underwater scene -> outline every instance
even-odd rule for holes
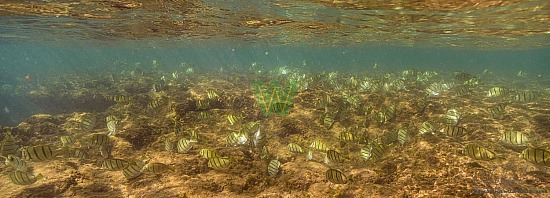
[[[293,1],[135,0],[96,1],[86,0],[47,1],[4,0],[0,7],[0,197],[355,197],[550,197],[550,2],[545,0],[414,1],[308,0]]]

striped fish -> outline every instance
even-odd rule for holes
[[[156,100],[152,99],[154,100],[149,101],[147,105],[147,107],[151,109],[155,109],[161,106],[161,102],[160,100]]]
[[[206,109],[210,107],[210,105],[209,101],[205,100],[197,100],[196,103],[196,107],[199,109]]]
[[[15,139],[11,134],[11,132],[7,132],[4,134],[4,138],[1,143],[0,148],[0,156],[16,155],[18,148],[18,147],[16,144]]]
[[[247,134],[235,132],[231,132],[227,137],[226,142],[228,146],[233,146],[242,145],[246,144],[246,143],[248,139],[246,135]]]
[[[469,87],[466,85],[459,85],[453,88],[454,94],[456,96],[464,96],[469,94]]]
[[[200,138],[198,132],[194,131],[196,130],[192,130],[189,132],[190,136],[190,141],[194,142],[198,142]]]
[[[17,170],[16,171],[10,172],[8,175],[8,176],[12,182],[13,183],[19,185],[29,185],[34,183],[38,180],[44,177],[43,176],[42,174],[39,174],[35,176],[29,173]]]
[[[114,117],[116,116],[110,115],[106,117],[106,121],[107,123],[111,121],[118,121],[118,118]]]
[[[434,127],[432,123],[428,121],[424,121],[426,122],[423,122],[419,128],[419,133],[422,134],[426,134],[431,133],[432,135],[435,130]]]
[[[229,125],[234,125],[238,124],[242,122],[243,118],[241,115],[233,114],[235,113],[231,113],[227,115],[227,119],[229,123]]]
[[[50,160],[54,159],[60,152],[55,148],[49,145],[36,145],[38,146],[24,147],[20,150],[22,151],[22,156],[23,160],[28,161],[33,161],[38,162]]]
[[[160,163],[147,163],[141,170],[141,172],[145,174],[160,174],[169,171],[174,172],[175,170],[175,169],[168,165]]]
[[[536,98],[536,97],[535,93],[528,91],[520,91],[519,93],[518,91],[514,97],[514,101],[524,103],[529,103],[535,100]]]
[[[116,96],[112,96],[111,99],[112,100],[115,102],[120,103],[128,103],[130,101],[128,96],[122,95],[114,95]]]
[[[268,147],[264,145],[262,148],[260,155],[260,159],[268,159],[270,158],[270,154],[269,149]]]
[[[101,168],[104,169],[112,171],[117,171],[122,170],[128,167],[130,163],[128,161],[121,159],[106,159],[102,164]]]
[[[454,126],[448,125],[444,127],[443,127],[441,131],[442,132],[448,136],[453,137],[461,137],[467,134],[468,133],[466,129],[462,127],[458,126]]]
[[[107,134],[99,133],[95,133],[85,140],[87,141],[83,144],[90,146],[98,147],[110,144],[110,140],[108,135]]]
[[[277,159],[273,159],[275,160],[271,160],[268,166],[268,173],[271,177],[275,177],[279,171],[279,168],[281,164]]]
[[[335,150],[330,149],[328,150],[327,151],[325,157],[325,163],[327,163],[331,161],[333,161],[341,163],[345,161],[346,159],[346,157]]]
[[[370,146],[367,146],[369,147],[362,147],[360,151],[360,155],[363,160],[365,161],[369,160],[372,156],[372,148],[374,147]]]
[[[61,136],[60,138],[61,142],[64,147],[69,146],[73,144],[74,144],[75,140],[72,136]]]
[[[221,168],[225,168],[229,167],[230,163],[230,162],[229,158],[225,157],[220,157],[216,158],[209,158],[208,161],[208,167],[217,169]]]
[[[515,131],[506,131],[501,134],[500,140],[505,143],[517,146],[527,146],[527,145],[530,141],[530,137],[526,134],[521,132]]]
[[[267,142],[265,136],[265,134],[261,132],[259,126],[256,132],[254,132],[252,142],[254,147],[260,147],[266,144]]]
[[[139,177],[141,175],[142,175],[141,169],[143,168],[144,164],[145,163],[137,162],[132,162],[134,163],[130,163],[126,168],[121,171],[123,171],[123,175],[128,179],[131,179]]]
[[[4,158],[6,159],[5,162],[6,165],[13,168],[13,169],[25,172],[28,168],[27,163],[18,157],[11,154]],[[4,157],[5,156],[0,156],[0,157]]]
[[[206,159],[214,158],[218,158],[222,157],[222,156],[209,149],[205,148],[204,148],[199,151],[200,156],[201,156]]]
[[[520,157],[535,164],[547,166],[550,166],[550,151],[545,150],[540,148],[528,148],[524,150],[521,152]]]
[[[76,148],[64,148],[62,151],[64,159],[65,158],[78,158],[83,159],[87,157],[86,151],[84,149]]]
[[[240,131],[241,133],[248,134],[254,133],[259,130],[260,130],[260,122],[258,121],[254,121],[252,122],[248,122],[245,124],[243,126]]]
[[[330,169],[326,171],[325,175],[327,180],[333,183],[338,184],[345,184],[348,182],[348,178],[339,170],[335,169]]]
[[[406,141],[408,141],[410,137],[409,133],[407,129],[400,129],[398,132],[398,140],[401,145],[404,145]]]
[[[213,118],[213,116],[211,112],[209,111],[201,111],[200,113],[199,111],[198,117],[199,119],[204,120],[209,120]]]
[[[178,140],[176,147],[177,146],[178,153],[185,153],[192,149],[192,144],[195,143],[194,141],[185,139],[186,138],[181,138],[183,139]]]
[[[505,110],[506,104],[502,103],[500,103],[490,108],[489,109],[489,117],[492,118],[496,118],[503,114]]]
[[[175,152],[175,148],[176,148],[175,142],[174,142],[169,139],[165,139],[164,144],[165,142],[165,150],[171,153]]]
[[[453,126],[458,124],[461,118],[461,114],[458,110],[454,108],[449,108],[451,109],[448,109],[445,115],[446,123],[448,125],[453,125]]]
[[[370,145],[366,148],[362,148],[360,154],[362,158],[366,161],[372,158],[375,161],[382,159],[387,150],[387,147],[383,144],[373,144],[371,145]]]
[[[323,125],[326,129],[330,129],[335,121],[334,118],[334,117],[333,113],[325,113],[325,115],[323,121]]]
[[[95,128],[96,120],[94,116],[93,116],[90,115],[85,117],[80,121],[79,126],[80,130],[85,131],[89,131]]]
[[[328,149],[327,145],[321,140],[319,139],[317,139],[313,141],[310,146],[311,149],[323,152],[326,152]]]
[[[212,100],[220,98],[219,97],[219,96],[215,91],[211,89],[207,89],[207,95],[208,99]]]
[[[495,156],[494,152],[490,151],[487,149],[476,144],[471,143],[471,144],[466,145],[463,152],[464,152],[464,154],[473,159],[480,160],[491,160],[495,158]]]
[[[117,126],[118,121],[114,120],[116,121],[111,121],[107,122],[107,126],[108,132],[109,130],[108,136],[112,136],[116,134],[117,133],[117,129],[116,124]]]
[[[340,134],[339,139],[343,142],[356,142],[356,138],[351,132],[347,131],[342,131]]]
[[[499,87],[494,87],[490,89],[487,92],[486,97],[498,97],[503,96],[508,94],[509,90],[505,88]]]

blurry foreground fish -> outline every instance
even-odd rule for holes
[[[281,164],[277,159],[273,159],[275,160],[271,160],[268,166],[268,172],[271,177],[275,177],[279,171],[279,168]]]
[[[521,152],[520,157],[535,164],[547,166],[550,166],[550,151],[540,148],[528,148],[524,150]]]
[[[325,176],[327,180],[333,183],[338,184],[345,184],[348,182],[348,178],[339,170],[335,169],[330,169],[326,171]]]
[[[42,176],[44,175],[40,174],[36,175],[36,176],[29,173],[17,170],[16,171],[10,172],[8,175],[8,176],[12,182],[13,183],[19,185],[29,185],[34,183],[38,180],[44,177]]]
[[[485,148],[473,143],[469,143],[471,144],[466,145],[463,152],[464,152],[464,154],[473,159],[480,160],[490,160],[494,159],[496,155],[491,151]]]

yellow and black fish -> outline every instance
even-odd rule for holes
[[[175,169],[168,165],[160,163],[148,163],[139,171],[145,174],[160,174],[165,172],[168,171],[174,172],[175,170]]]
[[[230,125],[234,125],[238,124],[242,122],[243,118],[241,115],[234,113],[230,113],[227,115],[227,119]]]
[[[311,149],[323,152],[326,152],[328,149],[327,145],[321,140],[319,139],[317,139],[313,141],[310,146]]]
[[[27,172],[28,167],[26,162],[18,157],[11,154],[6,157],[5,158],[5,164],[13,168],[14,169],[25,172],[26,170]],[[4,157],[5,156],[0,156],[0,157]]]
[[[540,148],[528,148],[524,150],[521,152],[520,157],[526,160],[539,165],[550,166],[550,151]]]
[[[524,133],[517,131],[506,131],[501,134],[500,140],[505,143],[517,146],[526,146],[531,140],[530,136]]]
[[[147,105],[147,107],[153,109],[157,108],[161,106],[161,102],[160,100],[156,100],[152,99],[154,100],[149,101]]]
[[[91,146],[98,147],[110,144],[110,140],[108,135],[107,134],[99,133],[95,133],[88,137],[84,143],[86,145]]]
[[[510,91],[506,88],[498,87],[493,87],[487,91],[486,97],[499,97],[507,95],[509,92]]]
[[[218,158],[222,157],[222,156],[209,149],[205,148],[204,148],[199,151],[200,156],[201,156],[206,159],[214,158]]]
[[[275,160],[271,160],[268,166],[268,173],[271,177],[275,177],[279,171],[279,168],[281,164],[277,159],[273,159]]]
[[[208,100],[197,100],[196,103],[196,107],[199,109],[206,109],[210,107],[210,104]]]
[[[196,142],[194,141],[183,138],[179,139],[181,140],[178,140],[176,147],[177,146],[178,153],[185,153],[192,149],[192,145]]]
[[[102,164],[101,168],[104,169],[112,171],[117,171],[122,170],[128,167],[130,163],[128,161],[121,159],[106,159]]]
[[[325,113],[323,121],[323,127],[324,125],[326,129],[330,129],[335,121],[334,116],[334,114],[329,112],[330,113]]]
[[[495,158],[495,153],[485,148],[473,143],[466,145],[463,152],[464,152],[464,154],[471,158],[478,160],[491,160]]]
[[[341,163],[345,161],[347,158],[343,155],[335,150],[330,149],[328,150],[327,151],[325,157],[325,162],[333,161]]]
[[[330,169],[326,171],[325,175],[327,180],[333,183],[338,184],[345,184],[348,182],[348,178],[339,170],[335,169]]]
[[[10,172],[8,175],[8,176],[12,182],[13,183],[19,185],[29,185],[34,183],[38,180],[44,177],[42,176],[44,175],[40,174],[36,175],[36,176],[29,173],[17,170],[16,171]]]
[[[506,105],[505,103],[500,103],[490,108],[489,109],[489,117],[492,118],[496,118],[500,116],[500,115],[504,113]]]
[[[72,136],[61,136],[60,139],[62,143],[63,146],[69,146],[73,144],[74,144],[75,140]]]
[[[422,134],[431,134],[435,131],[434,127],[432,123],[428,121],[424,121],[426,122],[423,122],[419,128],[419,133]]]
[[[466,129],[462,127],[458,126],[446,125],[448,126],[443,127],[441,131],[442,132],[448,136],[453,137],[461,137],[467,134],[468,133]]]
[[[213,100],[218,99],[219,97],[219,96],[215,91],[211,89],[207,89],[207,95],[208,99]]]
[[[0,148],[0,156],[16,155],[18,148],[17,143],[16,145],[15,139],[11,134],[11,132],[7,132],[4,134],[4,138],[1,143]]]
[[[208,167],[217,169],[221,168],[225,168],[229,167],[230,163],[231,163],[229,158],[227,157],[219,157],[215,158],[209,158],[208,161]]]
[[[21,149],[22,153],[22,156],[23,160],[28,161],[32,161],[39,162],[44,161],[51,160],[58,156],[59,153],[60,155],[60,151],[52,146],[48,145],[38,145],[36,146],[24,147]]]
[[[145,163],[139,162],[132,162],[126,168],[121,171],[123,171],[123,175],[128,179],[131,179],[139,177],[142,174],[141,169],[143,168],[144,164]]]
[[[122,95],[114,95],[116,96],[112,96],[111,98],[114,102],[121,103],[128,103],[130,101],[128,96]]]
[[[516,102],[527,103],[533,102],[536,98],[536,94],[532,92],[528,91],[520,91],[519,93],[518,91],[514,97],[514,99]]]

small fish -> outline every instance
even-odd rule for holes
[[[107,170],[113,171],[117,171],[122,170],[128,167],[130,163],[128,161],[121,159],[105,159],[107,160],[103,161],[101,168]]]
[[[94,133],[89,138],[88,137],[84,143],[85,145],[98,147],[110,144],[110,140],[108,135],[103,133]]]
[[[190,67],[186,69],[185,73],[188,74],[193,74],[194,73],[194,69]]]
[[[244,134],[251,134],[257,132],[259,129],[260,131],[260,125],[259,121],[254,121],[256,122],[248,122],[242,126],[240,132]]]
[[[495,158],[495,156],[494,152],[490,151],[485,148],[473,143],[466,145],[463,152],[464,152],[464,154],[473,159],[480,160],[491,160]]]
[[[219,96],[215,91],[211,89],[207,89],[207,95],[208,99],[213,100],[218,99],[219,97]]]
[[[179,77],[179,73],[177,72],[173,72],[172,75],[173,79],[178,79]]]
[[[330,129],[335,121],[334,118],[334,114],[332,113],[325,113],[323,121],[323,125],[326,129]]]
[[[231,113],[227,115],[227,119],[230,125],[235,125],[242,122],[243,118],[241,115],[238,115],[236,114]]]
[[[448,90],[451,87],[447,84],[439,83],[433,83],[426,88],[426,92],[427,92],[429,97],[432,97],[439,96],[441,92]]]
[[[28,167],[26,162],[18,157],[11,154],[4,158],[6,159],[5,162],[6,165],[11,167],[16,170],[25,172],[26,170],[27,172]],[[0,157],[4,157],[5,156],[0,156]]]
[[[459,81],[466,81],[471,79],[475,77],[471,74],[463,72],[454,72],[454,78]]]
[[[517,74],[518,77],[525,77],[526,75],[526,73],[524,71],[520,70]]]
[[[201,156],[206,159],[214,158],[218,158],[222,157],[222,156],[209,149],[205,148],[204,148],[199,151],[200,156]]]
[[[496,118],[503,114],[505,110],[506,104],[502,103],[500,103],[490,108],[489,109],[489,117],[492,118]]]
[[[60,136],[60,138],[61,142],[64,147],[66,146],[70,146],[70,145],[74,144],[75,140],[72,136]]]
[[[345,184],[348,182],[348,178],[339,170],[335,169],[330,169],[326,171],[325,175],[327,180],[333,183],[338,184]]]
[[[319,139],[315,140],[314,140],[310,146],[311,149],[323,152],[326,152],[328,149],[327,145],[321,140]]]
[[[147,107],[151,109],[155,109],[161,106],[161,101],[159,100],[152,100],[148,102]]]
[[[229,167],[230,163],[230,160],[226,157],[219,157],[217,158],[209,158],[208,161],[208,167],[217,169],[221,168],[225,168]]]
[[[406,141],[408,141],[410,137],[409,133],[407,129],[400,129],[398,132],[398,140],[401,145],[404,145]]]
[[[163,87],[162,84],[158,83],[154,83],[151,89],[152,92],[158,92],[162,91]],[[162,75],[161,80],[165,82],[166,80],[167,79],[163,76]]]
[[[433,124],[431,122],[427,121],[423,122],[419,128],[419,133],[422,134],[426,134],[430,133],[433,134],[435,130]]]
[[[262,148],[260,155],[260,159],[268,159],[270,158],[270,154],[269,149],[268,147],[264,145]]]
[[[4,134],[4,138],[1,143],[0,148],[0,156],[16,155],[17,153],[18,147],[16,143],[15,138],[12,136],[10,131],[9,131],[5,133]]]
[[[171,153],[175,152],[176,145],[175,142],[174,142],[171,140],[167,138],[167,140],[166,138],[164,142],[165,144],[165,150]]]
[[[355,142],[357,141],[355,135],[354,136],[351,132],[347,131],[342,131],[340,134],[339,139],[343,142]]]
[[[524,150],[523,150],[519,157],[520,157],[535,164],[547,166],[550,166],[550,151],[545,150],[541,148],[528,148]]]
[[[453,88],[454,94],[456,96],[464,96],[469,94],[469,86],[465,85],[459,85]]]
[[[108,136],[113,136],[117,133],[117,129],[116,124],[117,126],[118,121],[114,120],[116,121],[111,121],[107,122],[107,126],[108,130],[109,131]]]
[[[8,176],[12,182],[13,183],[19,185],[29,185],[34,183],[38,180],[44,177],[42,176],[44,175],[40,174],[36,175],[36,176],[29,173],[17,170],[16,171],[10,172],[8,175]]]
[[[210,105],[209,101],[205,100],[197,100],[196,103],[196,107],[199,109],[206,109],[210,107]]]
[[[95,117],[91,116],[89,116],[84,118],[80,121],[80,122],[79,126],[80,130],[85,131],[89,131],[95,128],[96,121]]]
[[[366,160],[365,161],[372,158],[375,161],[382,159],[387,150],[387,147],[383,144],[374,144],[369,146],[371,148],[362,148],[361,151],[361,157]]]
[[[121,171],[123,171],[123,175],[128,179],[131,179],[139,177],[141,175],[142,175],[141,169],[143,168],[144,164],[145,163],[137,162],[132,162],[134,163],[130,163],[126,168]]]
[[[186,153],[193,148],[192,147],[192,146],[195,141],[190,140],[183,138],[179,140],[178,139],[177,146],[178,153]]]
[[[110,115],[106,117],[106,121],[107,123],[111,121],[118,121],[118,118],[112,115]]]
[[[330,161],[335,161],[340,163],[344,162],[347,158],[346,157],[335,150],[330,149],[328,150],[327,151],[325,157],[325,163],[328,163]]]
[[[213,114],[212,116],[211,112],[207,111],[203,111],[199,112],[198,118],[202,120],[209,120],[213,118]]]
[[[247,134],[235,132],[231,132],[227,137],[226,141],[227,145],[232,146],[242,145],[246,144],[246,143],[248,139],[246,135]]]
[[[61,152],[52,146],[48,145],[38,145],[36,146],[24,147],[21,149],[22,153],[22,156],[23,160],[28,161],[40,162],[43,161],[51,160],[58,156]]]
[[[505,88],[499,87],[494,87],[490,89],[487,92],[486,97],[498,97],[503,96],[508,94],[509,90]]]
[[[527,146],[527,145],[530,141],[531,138],[526,134],[521,132],[515,131],[506,131],[501,134],[500,140],[505,143],[517,146]]]
[[[447,125],[451,125],[454,126],[458,124],[461,118],[461,114],[458,110],[454,108],[449,108],[451,109],[448,109],[445,115],[446,123]]]
[[[128,96],[122,95],[114,95],[116,96],[112,96],[111,98],[114,102],[121,103],[128,103],[130,101]]]
[[[519,93],[518,91],[514,97],[514,100],[517,102],[528,103],[533,102],[536,98],[536,97],[535,93],[528,91],[520,91]]]
[[[258,128],[258,130],[253,134],[253,138],[252,143],[253,141],[253,146],[258,147],[260,147],[266,144],[267,142],[265,136],[265,134],[261,132],[260,128]]]
[[[275,177],[279,171],[279,168],[281,164],[277,159],[272,159],[274,160],[271,160],[268,166],[268,173],[271,177]]]
[[[192,130],[189,132],[190,136],[190,141],[194,142],[198,142],[200,138],[199,134],[195,130]]]
[[[441,133],[442,132],[448,136],[453,137],[461,137],[467,134],[467,130],[464,128],[459,126],[455,126],[447,125],[441,129]]]
[[[83,159],[87,157],[87,155],[85,150],[80,148],[67,148],[67,147],[62,150],[63,156],[65,158],[76,158]]]
[[[369,160],[372,156],[372,146],[367,146],[369,147],[362,147],[360,151],[360,155],[363,159],[365,161]]]
[[[299,153],[303,153],[303,152],[302,148],[298,145],[293,143],[289,143],[287,146],[288,150],[292,152]]]
[[[161,163],[148,163],[139,171],[145,174],[160,174],[168,171],[175,172],[175,169],[168,165]]]

